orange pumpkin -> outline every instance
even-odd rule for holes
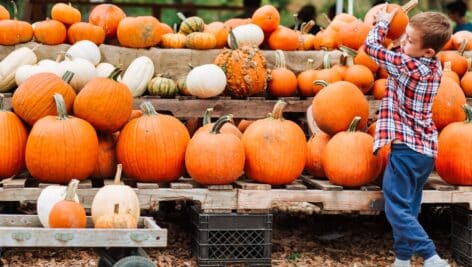
[[[107,133],[97,133],[98,137],[98,159],[96,163],[94,171],[92,174],[92,178],[111,178],[116,172],[117,161],[116,156],[116,139],[114,135]]]
[[[379,69],[379,65],[373,60],[367,54],[364,49],[364,48],[363,44],[358,50],[354,58],[354,64],[357,64],[366,66],[370,71],[374,73]]]
[[[251,23],[251,19],[249,18],[231,18],[224,22],[224,24],[228,30],[231,30],[237,27],[238,26],[247,24]]]
[[[340,43],[341,43],[340,37],[337,32],[333,30],[328,28],[317,33],[317,35],[320,40],[320,41],[319,45],[322,50],[333,50],[338,48]]]
[[[23,168],[25,164],[24,155],[28,133],[26,128],[18,117],[12,112],[6,110],[4,104],[4,98],[3,94],[0,94],[0,143],[4,145],[0,152],[0,170],[0,179],[8,178],[19,173]]]
[[[274,6],[270,5],[265,5],[263,6],[258,8],[253,14],[252,19],[252,23],[253,23],[259,26],[264,32],[269,33],[275,31],[279,27],[280,21],[280,15],[278,11]]]
[[[452,72],[451,66],[451,62],[449,61],[445,62],[444,61],[443,70],[443,76],[449,77],[450,78],[456,82],[458,84],[460,84],[460,79],[457,73],[453,71]]]
[[[229,29],[224,23],[220,22],[213,22],[205,26],[204,31],[205,32],[214,34],[214,35],[216,39],[216,44],[215,48],[222,48],[226,46],[227,44],[227,38],[229,33]]]
[[[126,15],[123,10],[119,7],[113,4],[99,4],[93,8],[89,15],[89,23],[102,27],[106,33],[106,37],[112,37],[116,36],[117,29],[120,22],[122,20],[126,17]]]
[[[237,128],[239,129],[241,133],[245,133],[243,132],[254,122],[256,121],[254,120],[250,120],[242,119],[238,124]]]
[[[441,178],[443,178],[447,183],[455,185],[461,185],[468,186],[472,185],[472,159],[471,155],[472,147],[472,111],[469,105],[464,104],[463,108],[464,108],[466,115],[466,121],[454,122],[446,126],[441,132],[438,139],[438,152],[435,164],[436,169]]]
[[[13,45],[30,41],[33,37],[33,29],[30,23],[23,21],[17,20],[17,7],[14,1],[11,1],[13,8],[13,19],[4,19],[0,20],[0,45]]]
[[[270,94],[277,97],[287,97],[295,95],[297,88],[297,78],[295,74],[290,70],[286,68],[284,53],[280,50],[276,50],[276,63],[275,68],[271,70],[269,83],[268,86]]]
[[[433,101],[432,108],[432,117],[437,129],[440,130],[452,122],[463,121],[465,120],[466,116],[461,107],[466,103],[466,99],[464,94],[462,90],[458,84],[453,80],[449,77],[443,76],[436,96]]]
[[[343,79],[344,81],[345,74],[348,67],[347,64],[347,62],[350,57],[347,53],[343,52],[340,56],[339,60],[339,64],[337,64],[331,67],[332,70],[337,72],[340,76],[342,81]]]
[[[355,50],[358,50],[360,46],[362,46],[372,26],[359,20],[351,22],[341,28],[339,32],[339,36],[341,36],[341,43],[346,46]]]
[[[315,121],[320,130],[332,136],[338,132],[347,130],[350,124],[355,116],[360,116],[362,121],[358,124],[360,129],[365,129],[369,115],[369,109],[368,102],[358,87],[349,82],[343,81],[339,81],[328,85],[315,96],[312,102],[312,114]]]
[[[451,45],[450,47],[451,51],[452,49],[459,50],[461,49],[461,46],[466,46],[462,49],[468,50],[472,50],[472,32],[467,31],[463,30],[465,31],[459,31],[453,34],[450,40]],[[448,49],[443,49],[446,50]]]
[[[330,60],[329,53],[325,53],[323,57],[323,69],[317,71],[314,76],[315,80],[312,85],[312,89],[315,95],[321,90],[324,88],[324,85],[321,85],[318,83],[315,82],[319,80],[326,82],[327,84],[332,83],[343,80],[342,79],[342,78],[338,71],[336,69],[332,69],[331,66]]]
[[[118,69],[115,69],[108,78],[99,77],[90,81],[84,86],[75,99],[74,104],[74,113],[76,116],[86,120],[92,124],[97,130],[112,133],[121,129],[130,117],[133,106],[133,97],[130,90],[125,84],[115,81],[116,77],[122,72]]]
[[[69,183],[66,195],[64,199],[56,203],[52,208],[49,214],[49,224],[50,228],[86,228],[86,213],[84,207],[79,203],[74,200],[79,181],[73,178]]]
[[[90,176],[93,172],[97,160],[98,152],[98,139],[94,128],[87,122],[79,118],[68,116],[63,98],[60,94],[55,94],[54,98],[57,108],[57,116],[47,116],[37,121],[34,125],[28,137],[25,155],[26,165],[31,175],[40,182],[44,182],[64,184],[69,183],[71,179],[83,180]]]
[[[380,148],[378,152],[377,152],[380,157],[382,162],[381,173],[382,174],[383,174],[388,162],[390,153],[391,151],[391,143],[389,143]],[[378,122],[374,121],[376,122],[371,123],[366,132],[368,134],[374,138],[375,138],[376,127],[376,123]],[[380,175],[381,178],[384,175]]]
[[[243,172],[245,163],[245,153],[242,141],[232,133],[226,133],[220,132],[223,125],[232,120],[231,116],[223,116],[214,123],[210,130],[200,131],[192,137],[188,144],[185,155],[185,163],[187,171],[194,180],[201,184],[209,185],[210,184],[229,184],[238,179]]]
[[[51,20],[47,19],[47,20],[39,22],[35,25],[34,31],[34,35],[37,41],[44,44],[49,45],[53,45],[62,44],[66,40],[67,34],[66,28],[63,23],[57,20]]]
[[[373,89],[372,90],[372,94],[376,100],[380,100],[387,95],[387,87],[386,82],[387,84],[387,79],[383,78],[379,79],[377,79],[374,83]]]
[[[408,3],[403,6],[402,7],[396,4],[387,4],[387,12],[391,12],[395,9],[398,10],[392,20],[390,24],[389,30],[387,34],[387,37],[393,40],[400,38],[405,31],[407,24],[408,26],[409,19],[407,13],[415,6],[414,1],[411,1],[412,4]],[[379,4],[370,9],[366,14],[364,18],[364,22],[370,25],[375,25],[375,17],[378,12],[384,7],[384,4]]]
[[[197,49],[202,50],[211,49],[215,48],[216,44],[216,39],[214,34],[213,33],[205,32],[192,32],[186,36],[186,40],[185,44],[187,48],[193,49]]]
[[[352,122],[347,131],[340,132],[333,136],[325,147],[322,156],[322,164],[326,175],[331,183],[344,186],[351,186],[351,187],[364,185],[376,179],[380,173],[382,164],[380,155],[374,156],[372,152],[374,140],[373,137],[363,132],[357,131],[359,122],[361,121],[361,117],[355,117]]]
[[[443,67],[445,62],[450,61],[451,63],[451,69],[458,74],[459,77],[462,77],[465,72],[466,72],[468,68],[467,59],[462,55],[463,51],[440,51],[437,55],[438,59],[442,62]]]
[[[102,27],[89,23],[83,22],[75,23],[69,27],[67,32],[68,40],[71,44],[75,43],[82,40],[87,40],[91,41],[97,45],[97,46],[101,44],[105,41],[105,32]]]
[[[315,77],[317,70],[314,69],[314,60],[310,58],[310,59],[307,60],[307,69],[299,73],[297,77],[298,86],[300,95],[302,96],[311,97],[309,96],[314,96],[313,85],[314,80],[315,82]]]
[[[164,23],[160,22],[160,25],[163,31],[163,34],[172,33],[176,31],[170,26]]]
[[[377,78],[383,78],[387,79],[389,76],[388,72],[385,68],[379,67],[379,68],[377,72]]]
[[[98,218],[94,224],[95,229],[96,228],[124,228],[128,229],[137,228],[138,224],[136,220],[132,215],[127,212],[121,212],[120,209],[118,202],[114,206],[114,213],[111,215],[103,215]]]
[[[181,33],[177,32],[176,28],[177,26],[175,23],[173,32],[163,34],[161,39],[160,46],[164,48],[184,48],[186,44],[186,35],[185,35]]]
[[[128,120],[128,122],[135,118],[141,117],[143,114],[142,110],[137,109],[133,109],[130,116]]]
[[[299,45],[297,49],[300,50],[309,50],[313,49],[315,40],[315,35],[309,33],[309,32],[315,24],[314,20],[310,20],[310,21],[306,23],[302,23],[301,27],[299,32],[297,32],[299,35]]]
[[[121,132],[117,142],[117,156],[118,162],[122,164],[124,172],[130,177],[142,182],[169,182],[177,180],[182,174],[184,169],[184,164],[185,150],[190,138],[187,128],[177,119],[169,115],[158,114],[150,102],[143,102],[142,107],[144,114],[140,117],[132,120],[125,125]]]
[[[72,78],[73,73],[67,71],[63,78],[64,80],[51,73],[41,73],[33,75],[22,83],[14,92],[12,100],[12,106],[16,114],[31,126],[38,120],[43,117],[49,115],[56,115],[56,105],[53,98],[54,94],[57,93],[61,94],[64,98],[67,112],[71,112],[73,104],[76,94],[74,90],[68,83]]]
[[[471,68],[471,59],[469,58],[467,59],[468,63],[469,69],[463,76],[461,80],[460,84],[464,93],[466,97],[472,97],[472,72],[470,66]]]
[[[283,101],[278,101],[269,117],[265,119],[261,119],[256,121],[249,126],[244,133],[242,139],[244,145],[246,156],[245,174],[250,178],[262,183],[266,183],[274,185],[289,184],[299,177],[303,170],[305,165],[307,147],[305,134],[301,128],[295,123],[289,120],[283,119],[282,115],[283,109],[287,103]]]
[[[344,80],[348,82],[350,82],[357,86],[364,94],[367,94],[372,88],[374,84],[374,76],[372,72],[367,67],[363,65],[359,65],[355,64],[356,65],[349,66],[346,71],[345,73]]]
[[[0,20],[9,19],[10,19],[10,15],[8,11],[4,6],[0,5]]]
[[[117,36],[119,43],[123,46],[133,48],[144,48],[151,47],[156,45],[160,42],[163,31],[158,20],[151,16],[141,16],[137,17],[127,17],[120,21],[118,25],[117,32]]]
[[[215,124],[211,122],[211,116],[213,112],[213,108],[207,108],[203,116],[203,126],[199,128],[198,129],[195,133],[195,134],[203,132],[210,132],[214,125]],[[239,128],[235,126],[231,115],[230,120],[231,123],[224,123],[220,129],[221,133],[229,133],[233,134],[237,137],[240,138],[242,137],[242,133],[239,129]]]
[[[322,157],[323,151],[325,147],[329,141],[331,137],[325,133],[321,131],[317,131],[310,139],[307,144],[307,151],[306,168],[313,176],[321,178],[322,177],[326,177],[323,167],[322,162]]]
[[[53,20],[56,20],[61,22],[67,25],[71,25],[75,23],[77,23],[81,21],[81,15],[80,11],[72,6],[70,2],[67,6],[67,4],[61,3],[58,3],[54,4],[51,10],[51,16]]]
[[[279,26],[278,28],[271,33],[269,38],[268,41],[269,47],[274,50],[278,49],[288,51],[292,51],[297,49],[299,45],[299,37],[297,33],[293,30],[289,28],[283,26]]]

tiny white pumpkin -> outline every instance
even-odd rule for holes
[[[188,92],[192,95],[196,96],[200,98],[208,98],[216,96],[222,93],[226,87],[227,81],[226,75],[220,67],[214,64],[205,64],[192,69],[187,76],[186,80],[186,84]]]
[[[104,62],[102,62],[96,66],[97,76],[98,77],[109,77],[109,76],[116,68],[112,64]]]
[[[36,65],[25,65],[21,66],[16,70],[15,77],[16,84],[19,86],[28,78],[33,75],[39,73],[51,73],[55,74],[59,77],[62,77],[65,72],[60,66],[59,62],[47,59],[40,60]]]
[[[235,27],[232,31],[237,42],[238,47],[241,47],[245,45],[259,47],[264,40],[264,34],[262,29],[258,25],[254,24],[246,24]],[[228,34],[227,41],[229,47],[234,49],[231,40],[231,36]]]
[[[151,80],[154,74],[154,64],[150,58],[146,56],[142,56],[133,60],[124,73],[120,82],[128,86],[133,96],[134,97],[141,96],[146,91],[148,82]]]
[[[87,60],[82,58],[76,58],[70,59],[69,55],[66,55],[66,58],[69,58],[65,60],[60,63],[60,68],[64,71],[70,71],[74,73],[73,77],[69,84],[73,87],[76,92],[80,91],[86,83],[95,78],[96,78],[97,74],[95,66]]]
[[[101,58],[101,54],[99,49],[97,45],[94,43],[88,40],[81,40],[72,45],[66,52],[66,54],[68,54],[74,58],[82,58],[87,60],[90,62],[95,66],[100,62]]]
[[[43,226],[49,228],[49,215],[51,210],[56,203],[60,201],[64,200],[65,196],[67,192],[67,186],[52,185],[48,186],[42,190],[37,200],[37,213],[40,221]],[[75,198],[75,202],[79,203],[79,199],[76,193]]]

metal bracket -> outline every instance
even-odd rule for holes
[[[63,242],[67,242],[73,239],[74,239],[74,234],[72,233],[56,233],[55,235],[55,239]]]
[[[129,238],[136,242],[142,242],[148,239],[149,237],[149,235],[145,233],[133,232],[135,233],[130,233],[129,237],[131,237]]]
[[[31,233],[23,232],[16,232],[18,233],[13,233],[12,232],[11,237],[17,241],[25,241],[30,239],[31,237]]]

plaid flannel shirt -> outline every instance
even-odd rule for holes
[[[402,142],[415,151],[436,158],[438,133],[432,118],[432,106],[433,100],[437,93],[442,73],[441,65],[436,58],[412,58],[405,54],[388,50],[382,46],[388,30],[388,22],[380,20],[370,32],[365,43],[365,52],[380,66],[386,69],[389,74],[387,82],[387,96],[382,99],[377,122],[374,146],[374,153],[384,145],[396,139]]]

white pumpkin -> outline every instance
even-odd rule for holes
[[[187,76],[186,81],[187,89],[190,94],[196,96],[200,98],[208,98],[216,96],[222,93],[226,87],[227,79],[225,74],[222,69],[218,66],[214,64],[205,64],[192,69]]]
[[[264,40],[264,33],[262,29],[258,25],[254,24],[246,24],[235,27],[232,31],[237,42],[238,47],[241,47],[245,45],[259,47]],[[227,41],[229,47],[234,49],[231,41],[231,37],[229,34]]]
[[[64,200],[67,192],[67,186],[52,185],[48,186],[42,190],[37,200],[37,213],[40,221],[43,226],[49,228],[49,215],[51,210],[56,203],[60,201]],[[79,199],[76,193],[75,197],[75,202],[79,203]]]
[[[134,98],[135,97],[140,96],[146,91],[148,82],[151,80],[154,74],[154,64],[150,58],[146,56],[142,56],[133,60],[124,73],[120,82],[128,86]]]
[[[95,66],[87,60],[82,58],[74,58],[72,59],[66,59],[60,63],[60,68],[64,71],[70,71],[74,73],[73,77],[69,84],[73,87],[76,92],[78,92],[82,89],[84,85],[97,76],[97,72]],[[68,54],[65,58],[69,58]]]
[[[122,165],[118,163],[114,184],[105,186],[100,189],[96,194],[92,202],[91,209],[91,214],[94,225],[100,217],[104,215],[113,215],[114,213],[115,204],[119,204],[120,209],[119,210],[120,213],[127,213],[134,217],[138,221],[140,214],[140,207],[139,200],[136,194],[132,188],[126,185],[120,184],[120,181],[122,169]]]
[[[14,87],[16,83],[15,78],[16,71],[20,66],[36,64],[37,60],[37,56],[30,48],[26,47],[22,47],[13,51],[4,58],[0,63],[0,93],[6,92]]]
[[[97,45],[94,43],[88,40],[81,40],[72,45],[66,52],[66,54],[68,54],[74,58],[80,58],[85,59],[92,63],[94,66],[98,65],[101,59],[101,54],[99,49]]]
[[[98,77],[109,77],[109,76],[113,71],[116,68],[112,64],[104,62],[102,62],[96,66],[97,76]]]

